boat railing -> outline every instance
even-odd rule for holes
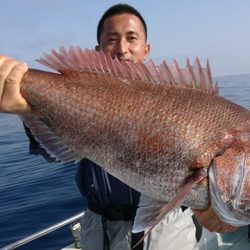
[[[60,222],[53,225],[37,232],[26,237],[8,245],[0,249],[1,250],[10,250],[15,249],[32,241],[36,239],[46,235],[66,225],[71,224],[79,220],[84,214],[84,212],[81,212]]]

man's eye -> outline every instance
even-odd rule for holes
[[[109,38],[108,41],[110,42],[114,42],[118,39],[114,38]]]
[[[134,41],[138,39],[134,36],[130,37],[129,38],[130,41]]]

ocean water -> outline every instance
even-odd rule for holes
[[[46,163],[41,156],[28,155],[28,140],[24,133],[21,122],[16,115],[10,115],[0,114],[0,248],[4,246],[38,231],[82,211],[85,205],[85,201],[81,196],[76,186],[74,178],[75,174],[76,166],[65,166],[55,163]],[[219,77],[215,78],[220,87],[220,94],[225,97],[249,109],[250,109],[250,74],[242,75]],[[64,228],[34,241],[20,248],[21,250],[26,249],[46,250],[59,249],[71,243],[72,239],[67,225]]]
[[[29,235],[61,221],[82,211],[84,207],[85,203],[78,190],[75,183],[75,172],[76,166],[72,165],[67,167],[57,163],[46,163],[42,157],[28,154],[28,140],[23,131],[22,124],[17,116],[0,114],[0,248],[4,246]],[[58,249],[71,243],[72,239],[68,225],[63,228],[24,246],[18,249],[52,249]]]

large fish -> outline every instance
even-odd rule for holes
[[[127,62],[120,62],[101,52],[83,50],[78,47],[72,47],[67,50],[61,47],[59,51],[52,50],[50,54],[45,54],[39,61],[57,71],[58,73],[43,72],[30,69],[25,75],[21,84],[21,92],[28,102],[40,112],[41,118],[25,117],[24,121],[41,144],[52,156],[63,162],[87,158],[101,166],[111,174],[143,194],[134,229],[139,231],[153,225],[166,210],[162,210],[165,204],[172,201],[171,206],[182,199],[182,204],[198,209],[205,209],[211,203],[219,217],[226,222],[236,226],[250,224],[250,114],[249,110],[219,96],[217,86],[213,84],[209,64],[203,69],[197,59],[193,67],[187,60],[187,66],[181,70],[175,61],[169,66],[164,62],[157,68],[152,61],[146,64],[134,64]],[[206,168],[209,173],[206,178],[202,173]],[[203,178],[202,182],[196,183]]]

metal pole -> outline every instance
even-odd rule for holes
[[[80,213],[62,221],[47,228],[24,238],[6,246],[0,249],[3,250],[10,250],[14,249],[36,239],[48,234],[56,230],[81,218],[84,214],[84,212],[82,212]]]

